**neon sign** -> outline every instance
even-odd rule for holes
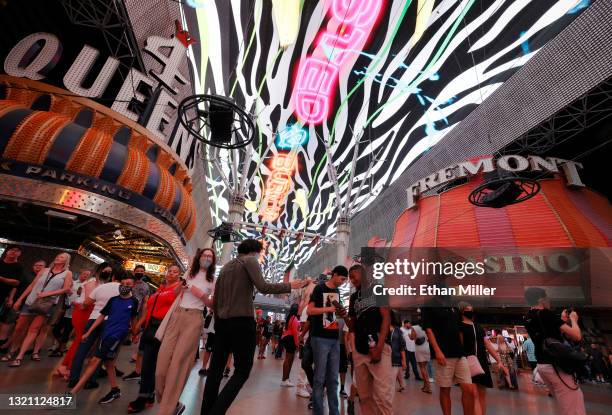
[[[271,166],[272,173],[267,177],[265,195],[261,205],[260,214],[262,220],[271,221],[275,220],[280,214],[286,198],[291,189],[293,183],[292,179],[293,173],[297,165],[297,154],[296,150],[307,141],[308,137],[307,132],[295,125],[285,129],[278,134],[277,143],[277,147],[281,150],[273,160]]]
[[[382,7],[382,0],[333,0],[330,9],[331,17],[326,30],[322,35],[312,55],[308,57],[300,64],[294,90],[294,110],[297,116],[302,122],[312,124],[320,124],[326,119],[329,113],[335,87],[341,69],[347,62],[352,54],[361,52],[371,32],[374,28]]]
[[[295,125],[291,127],[287,128],[279,133],[278,138],[276,142],[276,148],[283,150],[289,150],[296,149],[307,142],[308,138],[307,132]]]

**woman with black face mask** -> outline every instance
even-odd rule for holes
[[[484,330],[479,324],[474,322],[474,311],[472,305],[466,302],[459,302],[459,309],[462,316],[462,320],[460,324],[460,332],[465,352],[468,357],[468,361],[472,375],[472,382],[477,389],[474,415],[486,415],[486,389],[493,387],[491,375],[487,359],[487,350],[498,363],[500,370],[507,374],[508,370],[502,363],[499,355],[487,336]],[[481,370],[477,370],[479,365]]]
[[[100,312],[104,307],[110,298],[120,295],[119,289],[120,283],[114,279],[123,273],[123,271],[106,262],[98,266],[96,273],[98,277],[99,285],[88,296],[83,303],[84,307],[94,307],[84,328],[84,332],[88,331],[100,314]],[[77,384],[83,367],[83,363],[88,353],[92,347],[97,341],[103,329],[103,325],[99,326],[79,345],[72,363],[72,367],[70,371],[69,386],[71,388]],[[99,387],[96,381],[98,372],[97,370],[91,377],[85,386],[85,390]]]
[[[173,308],[166,313],[156,334],[161,343],[158,354],[155,375],[155,390],[160,406],[157,415],[180,415],[185,409],[185,405],[178,401],[193,366],[193,358],[199,346],[200,335],[204,324],[203,308],[212,306],[215,284],[216,253],[212,248],[205,248],[197,251],[190,268],[182,282],[181,292],[175,302]]]

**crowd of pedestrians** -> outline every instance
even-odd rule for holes
[[[259,241],[247,238],[238,247],[238,256],[217,272],[216,252],[208,247],[197,251],[186,273],[177,265],[168,266],[160,286],[152,287],[142,265],[130,271],[107,261],[92,269],[83,269],[73,277],[70,254],[61,251],[48,265],[44,260],[35,260],[30,271],[22,268],[20,246],[8,246],[0,259],[0,356],[9,368],[18,369],[28,354],[32,361],[39,361],[46,341],[51,343],[48,356],[61,357],[52,374],[66,382],[67,389],[78,398],[86,390],[99,388],[98,379],[106,376],[110,390],[98,402],[103,405],[121,398],[120,380],[139,380],[138,392],[127,405],[127,413],[138,413],[156,405],[158,415],[180,415],[186,408],[179,400],[192,369],[201,356],[200,375],[206,378],[200,410],[201,414],[225,414],[249,377],[256,355],[261,361],[270,355],[283,360],[279,381],[281,387],[294,388],[298,396],[309,399],[305,406],[316,415],[340,413],[340,399],[347,399],[347,414],[354,415],[357,406],[361,414],[393,414],[394,394],[404,392],[407,379],[414,378],[424,394],[432,394],[435,383],[442,415],[451,414],[453,386],[460,390],[463,414],[487,414],[487,390],[495,385],[514,390],[518,389],[517,352],[502,335],[489,337],[478,321],[474,307],[466,302],[453,303],[448,297],[436,296],[421,308],[416,319],[401,321],[397,313],[375,300],[367,268],[359,263],[347,268],[339,264],[317,282],[307,279],[275,284],[265,281],[258,259],[263,247]],[[530,307],[525,319],[526,334],[522,349],[533,372],[532,382],[544,385],[558,403],[558,414],[585,414],[584,399],[574,373],[556,364],[556,357],[546,345],[553,339],[568,343],[581,341],[582,336],[576,311],[554,312],[543,288],[529,288],[525,294]],[[256,291],[266,295],[287,293],[299,288],[306,300],[292,304],[281,321],[257,312],[253,304]],[[581,366],[595,382],[605,382],[609,376],[610,356],[595,345],[582,350],[587,357]],[[123,346],[134,344],[133,370],[125,376],[115,365]],[[349,301],[341,295],[340,288],[350,284]],[[228,378],[221,389],[222,378]]]

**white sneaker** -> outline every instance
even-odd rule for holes
[[[310,394],[303,388],[298,388],[296,391],[296,395],[303,398],[310,398]]]
[[[286,387],[293,387],[296,385],[294,384],[289,380],[286,380],[281,382],[281,386]]]

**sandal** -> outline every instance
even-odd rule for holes
[[[1,362],[8,362],[13,360],[14,358],[13,354],[9,352],[10,353],[8,353],[2,357],[0,359]]]
[[[14,359],[8,366],[8,367],[13,368],[17,368],[21,366],[22,360],[20,359]]]
[[[41,361],[40,354],[38,353],[32,353],[31,358],[32,361]]]

